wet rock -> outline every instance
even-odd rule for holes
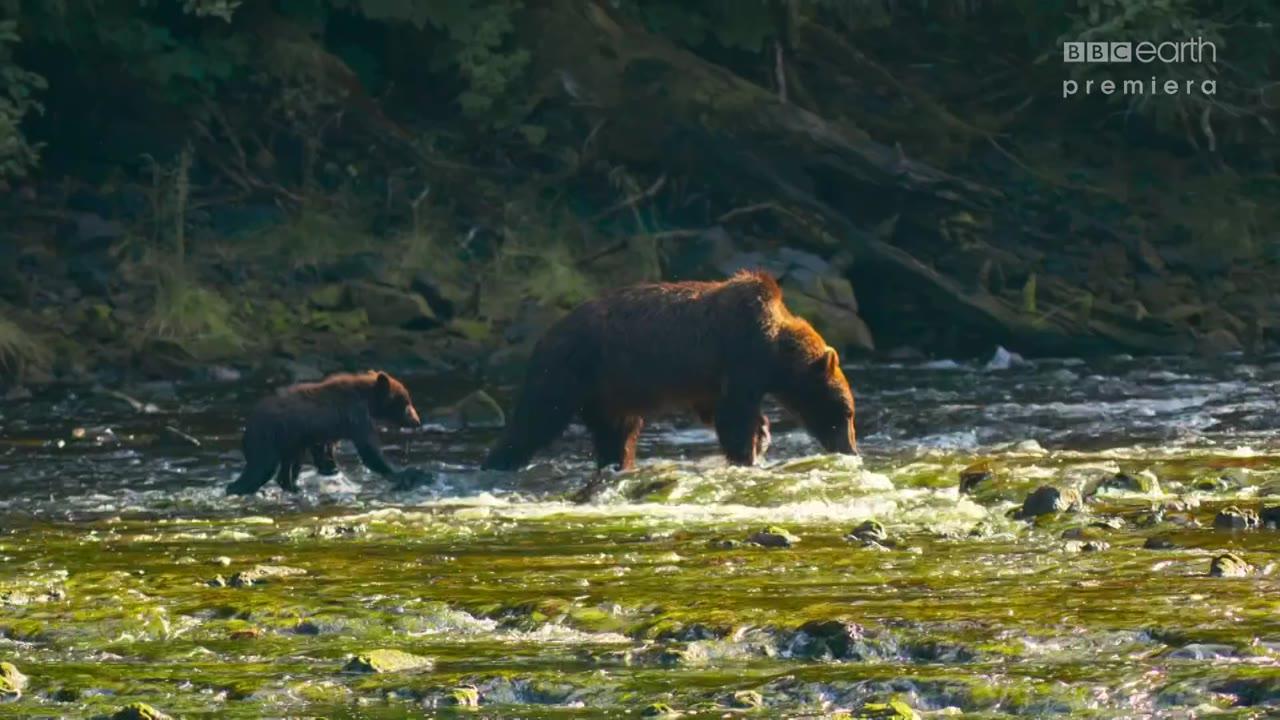
[[[1070,553],[1077,553],[1098,552],[1106,550],[1110,548],[1110,543],[1100,540],[1090,540],[1086,541],[1076,540],[1070,540],[1064,545],[1064,549]]]
[[[425,299],[416,293],[389,286],[366,282],[358,282],[348,286],[352,305],[364,309],[371,324],[378,326],[388,326],[409,329],[422,330],[437,327],[441,324]]]
[[[206,582],[206,586],[219,588],[228,586],[228,581],[220,574]]]
[[[309,536],[316,539],[332,539],[348,537],[353,537],[365,534],[367,531],[367,525],[359,524],[355,525],[335,524],[326,524],[312,530]]]
[[[218,556],[210,560],[210,564],[217,566],[224,567],[229,567],[232,562],[231,558],[224,556]]]
[[[1223,530],[1241,530],[1254,529],[1260,526],[1259,514],[1252,509],[1229,506],[1219,511],[1215,516],[1213,528]]]
[[[806,622],[797,629],[802,636],[802,652],[808,657],[819,657],[827,655],[839,659],[850,658],[856,647],[863,637],[863,628],[855,622],[838,619],[816,620]]]
[[[1243,349],[1243,345],[1233,332],[1224,328],[1217,328],[1196,338],[1196,350],[1199,354],[1209,357],[1224,355],[1239,352]]]
[[[1157,550],[1174,549],[1179,547],[1171,537],[1162,535],[1148,537],[1143,546],[1144,549]]]
[[[893,699],[886,703],[877,703],[871,702],[864,704],[854,717],[858,720],[920,720],[921,716],[907,703],[899,699]]]
[[[985,366],[985,370],[1006,370],[1019,365],[1025,364],[1025,360],[1017,353],[1008,350],[998,345],[992,357]]]
[[[471,708],[478,708],[480,705],[480,696],[478,688],[473,685],[464,685],[452,689],[447,699],[449,705],[456,707]]]
[[[748,536],[747,541],[763,547],[774,548],[789,548],[800,541],[800,538],[779,527],[772,526],[754,532]]]
[[[233,575],[229,583],[232,587],[249,587],[269,580],[287,577],[306,575],[307,571],[303,569],[278,565],[257,565],[251,569],[239,572]]]
[[[731,707],[741,709],[757,709],[763,707],[764,702],[762,694],[753,690],[743,690],[734,692],[729,699],[727,704]]]
[[[1062,539],[1087,542],[1103,540],[1106,536],[1102,528],[1091,526],[1081,527],[1070,528],[1064,531],[1061,535]]]
[[[1079,509],[1082,503],[1079,492],[1071,488],[1061,489],[1050,486],[1042,486],[1029,494],[1015,516],[1021,519],[1027,519],[1060,512],[1064,512]]]
[[[21,697],[22,691],[27,686],[28,678],[11,662],[0,662],[0,700],[15,700]]]
[[[310,620],[302,620],[295,625],[292,630],[295,634],[309,636],[315,636],[321,634],[322,630],[319,624]]]
[[[1230,468],[1219,473],[1199,478],[1193,484],[1193,488],[1201,492],[1218,493],[1226,493],[1243,488],[1248,482],[1248,475],[1246,470],[1242,468]]]
[[[458,428],[502,428],[505,424],[505,415],[499,403],[484,390],[476,390],[453,404],[439,409],[431,414],[448,426]]]
[[[1273,505],[1263,507],[1259,512],[1259,521],[1262,527],[1270,529],[1276,529],[1280,528],[1280,506]]]
[[[1208,575],[1215,577],[1244,577],[1250,575],[1255,571],[1254,567],[1238,555],[1234,553],[1225,553],[1212,559]]]
[[[708,541],[708,547],[712,549],[727,550],[739,548],[743,546],[745,542],[727,538],[715,538]]]
[[[133,703],[123,708],[110,716],[110,720],[172,720],[171,716],[164,713],[145,703]]]
[[[897,543],[890,539],[883,525],[876,520],[867,520],[856,527],[844,538],[848,541],[859,543],[870,549],[888,549],[896,547]]]
[[[990,460],[980,460],[963,469],[960,474],[959,491],[961,495],[971,494],[979,484],[989,480],[993,477],[992,466]]]
[[[1100,481],[1096,487],[1096,491],[1106,490],[1148,494],[1157,494],[1161,492],[1158,478],[1149,470],[1144,470],[1136,473],[1121,472]]]
[[[430,670],[434,665],[434,661],[430,658],[392,649],[378,649],[365,652],[354,657],[344,666],[344,671],[351,673],[378,674],[402,672],[417,670]]]

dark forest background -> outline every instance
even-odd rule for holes
[[[1276,70],[1280,6],[1264,0],[843,0],[242,0],[0,0],[0,374],[25,381],[80,377],[106,366],[154,376],[285,358],[413,359],[437,368],[504,374],[555,317],[601,289],[647,278],[719,278],[741,266],[767,267],[781,276],[790,302],[845,352],[897,357],[985,355],[999,343],[1024,354],[1264,352],[1273,340],[1280,247]],[[1061,43],[1080,40],[1189,40],[1214,42],[1217,62],[1140,65],[1065,64]],[[1064,80],[1213,80],[1215,93],[1061,96]]]

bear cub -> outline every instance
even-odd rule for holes
[[[228,495],[247,495],[255,493],[274,476],[284,491],[295,492],[304,454],[308,452],[320,474],[336,474],[338,469],[334,456],[335,442],[346,439],[353,442],[364,465],[387,478],[396,475],[397,471],[382,454],[375,421],[406,427],[419,427],[421,422],[408,391],[403,384],[385,373],[372,370],[362,373],[332,375],[318,382],[293,385],[259,401],[250,414],[242,440],[246,466],[237,480],[226,488]]]
[[[667,409],[689,410],[715,428],[723,454],[732,465],[751,465],[764,455],[770,441],[769,424],[760,407],[766,395],[776,398],[828,452],[856,454],[853,396],[836,354],[808,322],[787,310],[778,284],[768,273],[743,271],[726,280],[642,284],[615,290],[582,304],[550,328],[534,348],[520,395],[506,428],[483,464],[488,469],[517,470],[558,437],[576,415],[591,433],[597,466],[627,469],[634,464],[636,442],[647,414]]]

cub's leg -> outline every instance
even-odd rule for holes
[[[313,445],[310,449],[312,460],[318,474],[325,476],[331,476],[339,474],[339,468],[336,462],[335,454],[336,442],[327,442],[329,443]]]

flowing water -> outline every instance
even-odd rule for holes
[[[0,406],[0,654],[29,678],[21,695],[0,705],[4,717],[92,717],[140,700],[178,717],[397,717],[423,714],[537,717],[658,716],[954,715],[981,717],[1260,717],[1280,711],[1280,615],[1272,566],[1280,551],[1280,530],[1215,528],[1215,517],[1226,505],[1259,512],[1280,500],[1279,361],[1116,360],[1041,362],[1000,370],[955,363],[849,366],[859,403],[860,459],[824,456],[777,411],[769,462],[755,469],[729,469],[717,456],[712,433],[680,419],[651,423],[642,440],[638,470],[602,478],[590,500],[573,502],[593,474],[584,436],[577,427],[535,467],[517,475],[476,471],[493,430],[440,428],[384,433],[390,458],[434,471],[436,482],[399,494],[361,468],[348,446],[338,458],[346,474],[328,479],[304,470],[302,495],[283,497],[273,485],[252,499],[227,499],[221,491],[239,470],[239,422],[260,389],[232,385],[156,387],[149,413],[90,390],[57,390]],[[1010,517],[1030,491],[1043,485],[1082,492],[1082,507],[1026,520]],[[360,673],[350,659],[375,650],[401,650],[433,663],[400,672]],[[420,409],[465,390],[409,376]],[[1210,577],[1210,560],[1230,550],[1255,568],[1243,577]],[[790,547],[766,547],[746,540],[771,525],[798,538]],[[874,543],[845,537],[867,519],[881,522],[888,537]],[[235,577],[260,565],[292,569],[247,585]],[[958,492],[965,469],[973,488]],[[198,439],[196,448],[166,426]]]

